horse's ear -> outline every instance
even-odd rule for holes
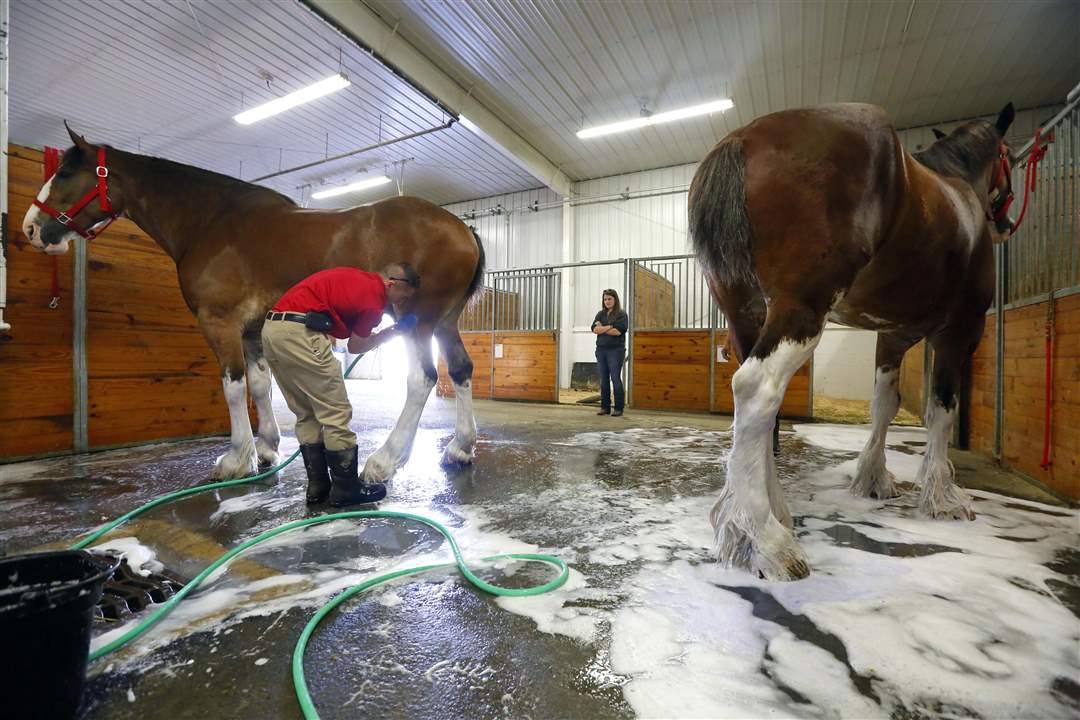
[[[1004,137],[1008,129],[1011,125],[1015,118],[1015,110],[1011,101],[1000,112],[996,122],[996,127],[1000,136]]]
[[[932,128],[932,132],[936,140],[941,140],[947,137],[947,134],[941,130],[937,128]]]
[[[82,150],[89,153],[92,149],[89,143],[85,139],[70,128],[65,119],[64,124],[74,145]]]

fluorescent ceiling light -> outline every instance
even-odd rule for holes
[[[268,102],[234,116],[235,121],[243,125],[248,125],[253,123],[349,86],[351,84],[347,76],[343,72],[332,76],[284,96]]]
[[[311,198],[316,199],[322,199],[359,191],[383,185],[392,181],[390,178],[385,176],[378,176],[365,179],[347,185],[312,193]]]
[[[693,117],[723,111],[734,107],[734,102],[727,97],[707,103],[641,117],[586,129],[577,132],[577,136],[582,139],[590,138]]]

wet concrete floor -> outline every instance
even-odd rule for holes
[[[937,523],[916,518],[913,490],[890,504],[849,497],[844,483],[857,428],[785,428],[779,468],[813,572],[809,580],[777,586],[713,563],[707,513],[723,482],[722,462],[730,445],[727,417],[631,411],[621,418],[597,417],[590,407],[476,402],[480,438],[473,467],[446,471],[437,462],[455,421],[453,401],[432,397],[421,423],[412,458],[393,481],[385,508],[426,514],[452,527],[470,560],[501,552],[539,551],[559,555],[574,568],[567,586],[545,597],[495,600],[448,570],[394,583],[355,599],[321,625],[306,655],[306,676],[322,717],[496,718],[739,717],[1075,717],[1080,711],[1076,643],[1080,642],[1080,558],[1077,513],[1022,482],[1011,489],[1017,499],[976,491],[976,523]],[[244,555],[192,596],[151,633],[91,667],[81,718],[291,718],[300,716],[288,667],[295,639],[313,612],[336,593],[372,574],[450,558],[444,542],[434,530],[396,520],[339,521],[287,536]],[[0,550],[12,553],[59,546],[158,495],[203,482],[226,440],[209,438],[0,467]],[[271,527],[331,510],[304,506],[304,470],[298,461],[265,483],[201,494],[150,511],[105,538],[191,578],[225,550]],[[349,381],[362,458],[379,446],[395,420],[402,397],[371,381]],[[889,464],[901,480],[910,479],[921,452],[921,430],[903,429],[890,442]],[[551,571],[530,564],[477,565],[483,578],[513,586],[544,582]],[[957,454],[963,484],[976,488],[984,474],[996,492],[1009,481],[967,454]],[[290,414],[282,405],[283,454],[295,451]],[[98,641],[119,624],[97,624]]]

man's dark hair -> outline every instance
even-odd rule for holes
[[[386,266],[384,273],[388,279],[401,281],[416,289],[420,288],[420,275],[412,265],[406,262],[397,262]]]

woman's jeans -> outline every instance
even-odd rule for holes
[[[601,395],[601,406],[603,410],[611,410],[611,386],[614,386],[614,411],[622,411],[624,407],[624,386],[621,374],[625,356],[625,347],[596,348],[596,355]]]

